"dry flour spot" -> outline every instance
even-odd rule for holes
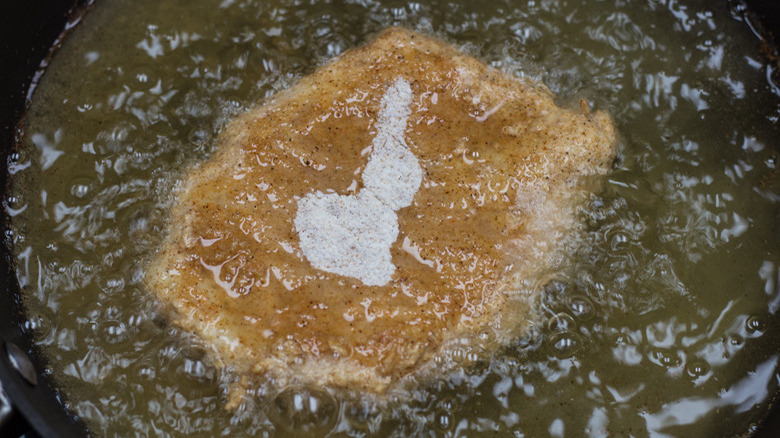
[[[399,77],[388,89],[383,96],[377,122],[377,133],[372,142],[372,151],[362,176],[365,188],[355,195],[346,196],[318,191],[300,199],[294,224],[299,236],[303,254],[315,268],[341,275],[357,278],[367,285],[380,286],[389,283],[395,270],[389,249],[398,236],[398,220],[396,211],[410,205],[422,182],[422,170],[416,157],[410,150],[405,140],[405,132],[413,95],[409,82]]]

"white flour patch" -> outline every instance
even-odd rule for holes
[[[300,238],[303,254],[315,268],[341,275],[357,278],[367,285],[381,286],[389,282],[395,270],[389,249],[398,237],[398,220],[396,211],[410,205],[422,182],[422,170],[417,159],[408,147],[404,137],[413,95],[408,81],[399,77],[388,89],[383,96],[376,126],[377,133],[372,142],[372,151],[362,177],[365,188],[355,195],[326,194],[320,191],[308,195],[299,200],[294,224]]]

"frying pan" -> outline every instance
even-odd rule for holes
[[[24,327],[25,316],[19,289],[6,245],[0,245],[0,351],[0,437],[75,437],[88,435],[87,429],[83,423],[67,411],[55,386],[43,372],[47,359],[37,351]],[[26,97],[35,72],[51,51],[65,27],[88,9],[93,0],[7,0],[0,3],[0,94],[3,98],[0,113],[2,128],[0,135],[0,156],[7,161],[16,134],[18,122],[24,115]],[[748,24],[762,39],[776,63],[778,58],[777,44],[780,40],[780,3],[775,0],[746,0]],[[753,437],[764,438],[780,436],[780,404],[776,399],[772,410]],[[7,173],[3,168],[0,173],[3,194],[6,190]]]

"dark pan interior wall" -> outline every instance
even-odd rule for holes
[[[68,437],[85,435],[85,428],[66,413],[46,377],[40,372],[43,368],[41,360],[35,361],[35,355],[29,340],[22,327],[22,307],[19,301],[19,291],[10,264],[9,256],[3,244],[0,248],[0,374],[1,388],[12,400],[16,413],[0,418],[0,436],[7,437],[25,436],[30,437]],[[23,115],[26,96],[32,77],[60,34],[72,12],[85,4],[88,0],[9,0],[0,2],[0,92],[0,122],[2,126],[0,133],[0,155],[4,164],[13,143],[17,123]],[[9,361],[9,342],[25,351],[32,353],[38,372],[36,385],[32,385],[23,379]],[[3,169],[0,173],[2,193],[6,192],[7,172]],[[3,215],[2,226],[4,231],[7,218]]]

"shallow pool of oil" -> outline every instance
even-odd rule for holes
[[[768,80],[774,69],[765,62],[757,40],[740,19],[738,2],[727,2],[510,0],[406,2],[362,0],[294,1],[102,0],[66,36],[34,89],[19,145],[7,163],[13,184],[3,203],[11,219],[7,234],[29,311],[27,327],[52,361],[48,371],[60,385],[68,407],[98,435],[216,435],[451,436],[730,436],[751,431],[778,389],[778,322],[780,270],[777,181],[780,93]],[[145,262],[162,240],[172,192],[188,164],[204,159],[214,150],[213,138],[232,116],[289,85],[325,61],[393,24],[438,35],[508,73],[544,80],[565,104],[580,96],[612,114],[622,135],[620,156],[601,193],[594,195],[582,216],[587,228],[571,267],[550,274],[538,303],[545,317],[527,336],[490,358],[461,353],[464,367],[411,394],[411,400],[384,408],[332,394],[291,388],[276,399],[259,392],[237,412],[224,411],[225,379],[193,341],[166,324],[142,284]]]

